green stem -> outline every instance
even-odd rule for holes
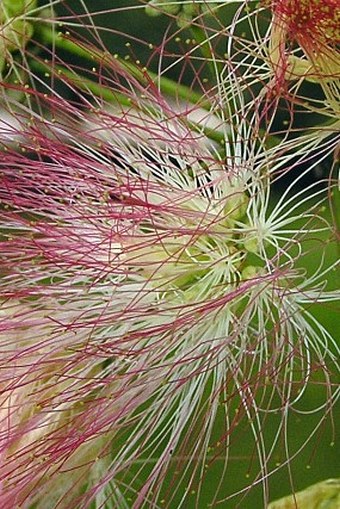
[[[114,58],[118,61],[122,68],[139,81],[141,84],[146,86],[150,84],[150,78],[155,84],[159,84],[161,91],[171,97],[180,98],[193,104],[199,104],[202,108],[209,109],[210,105],[209,101],[202,99],[202,95],[198,93],[186,86],[178,83],[164,76],[161,76],[149,70],[146,71],[135,64],[126,61],[118,57],[114,57],[108,52],[101,51],[96,48],[82,46],[70,40],[67,35],[60,32],[56,33],[52,30],[48,28],[40,28],[38,32],[44,42],[66,51],[86,60],[92,63],[95,62],[108,63]]]
[[[131,106],[131,100],[123,94],[112,90],[96,82],[81,75],[78,75],[74,72],[62,66],[53,66],[53,72],[57,78],[62,80],[65,76],[69,82],[75,85],[78,89],[82,90],[86,93],[91,93],[97,97],[102,99],[108,102],[120,104],[124,106]],[[33,69],[49,77],[51,73],[51,67],[47,64],[36,61],[32,61],[30,64]]]
[[[113,60],[118,61],[121,68],[139,81],[142,85],[146,87],[150,85],[150,80],[157,85],[164,94],[177,99],[179,98],[192,105],[197,105],[209,112],[211,109],[211,102],[203,97],[186,85],[180,84],[164,76],[161,76],[151,71],[147,71],[139,66],[118,57],[112,56],[109,52],[100,50],[92,47],[83,46],[70,40],[67,33],[65,35],[61,32],[56,33],[52,28],[40,27],[37,32],[45,43],[68,52],[86,60],[91,63],[97,62],[109,64]],[[100,97],[109,102],[118,102],[123,105],[131,105],[130,99],[123,95],[112,91],[106,87],[80,75],[78,75],[63,67],[58,67],[57,74],[63,74],[78,87],[86,92],[91,92],[98,97]],[[225,141],[225,133],[193,123],[189,123],[193,130],[203,133],[210,139],[215,141],[223,145]],[[204,51],[209,53],[209,60],[211,64],[213,59],[210,46],[206,39],[204,32],[200,27],[195,27],[196,38],[204,41]],[[43,72],[51,72],[50,68],[36,62],[32,64]],[[277,144],[281,141],[279,137],[272,135],[268,139],[267,143]],[[261,129],[261,134],[266,135],[265,131]]]
[[[194,39],[199,45],[200,50],[203,56],[207,61],[208,67],[211,75],[214,80],[216,79],[216,74],[221,75],[222,71],[221,63],[217,62],[217,61],[211,49],[210,43],[207,37],[203,28],[196,24],[191,24],[188,28],[192,34]]]
[[[79,75],[62,66],[54,66],[54,70],[55,76],[62,80],[65,76],[69,82],[75,85],[78,89],[82,90],[86,93],[91,93],[97,97],[102,99],[110,103],[114,103],[130,107],[132,104],[132,100],[123,94],[118,92],[114,92],[110,89],[89,79]],[[189,121],[188,125],[193,131],[204,134],[208,138],[222,145],[225,141],[225,134],[220,131],[214,130]],[[31,67],[42,74],[49,75],[51,74],[51,68],[46,64],[36,61],[31,61]],[[148,106],[148,110],[150,113],[150,106]]]

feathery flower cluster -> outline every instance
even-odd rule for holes
[[[324,85],[328,98],[334,106],[338,108],[340,95],[339,86],[340,72],[339,59],[340,55],[338,49],[340,41],[340,6],[336,0],[274,0],[271,4],[271,9],[274,15],[273,19],[270,56],[272,63],[276,70],[277,79],[296,79],[302,77],[319,82]],[[298,48],[294,49],[294,43],[298,43]],[[298,53],[299,48],[303,51],[302,55]],[[287,42],[291,49],[287,51]]]
[[[303,190],[294,185],[337,150],[338,132],[332,125],[277,139],[270,126],[265,130],[251,89],[244,86],[252,78],[239,79],[240,60],[229,57],[223,64],[212,52],[211,64],[216,68],[216,84],[207,86],[195,71],[197,104],[188,97],[170,97],[162,91],[161,71],[156,82],[151,72],[105,54],[92,72],[97,81],[83,80],[53,52],[49,64],[50,82],[63,81],[64,93],[32,73],[31,80],[38,86],[24,89],[30,97],[30,108],[8,97],[7,107],[16,112],[18,143],[8,142],[1,124],[0,193],[0,273],[0,507],[7,509],[17,506],[29,509],[201,507],[242,503],[250,488],[262,483],[264,505],[268,504],[270,475],[284,466],[315,437],[332,410],[339,393],[336,383],[339,349],[330,332],[315,317],[311,309],[315,303],[336,303],[340,294],[326,283],[338,265],[330,249],[337,234],[325,210],[328,198],[323,188],[313,183]],[[227,482],[231,456],[240,450],[247,431],[255,448],[245,452],[249,478],[235,487]],[[291,419],[308,413],[318,415],[304,442],[292,447],[290,437],[296,423]],[[273,201],[272,182],[301,167],[295,182]],[[313,408],[307,408],[310,387],[322,394]],[[77,47],[96,57],[99,50],[77,39]],[[316,255],[318,261],[314,270],[304,269],[304,258]],[[220,464],[213,492],[208,489],[214,464]],[[199,60],[193,50],[187,67],[194,68]],[[331,193],[338,183],[330,177],[328,184]],[[231,39],[238,22],[234,20],[229,32]],[[47,64],[35,59],[36,69]],[[90,72],[77,66],[76,73]]]

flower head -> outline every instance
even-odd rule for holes
[[[73,93],[71,100],[47,84],[48,94],[29,88],[33,110],[14,103],[21,115],[19,144],[4,143],[0,164],[1,234],[1,421],[0,506],[10,508],[14,503],[28,508],[129,507],[186,507],[190,498],[214,504],[263,481],[264,499],[268,500],[267,482],[281,437],[286,447],[279,460],[288,466],[296,450],[291,452],[289,438],[292,414],[305,412],[309,387],[321,387],[322,401],[315,406],[324,411],[309,433],[309,441],[317,431],[336,400],[337,348],[331,336],[308,309],[316,302],[335,302],[339,294],[325,282],[337,263],[331,256],[321,256],[315,270],[306,273],[302,267],[306,251],[318,252],[333,243],[332,228],[322,208],[328,196],[314,184],[292,196],[289,187],[276,202],[271,202],[271,181],[305,163],[307,172],[336,149],[336,133],[319,128],[299,138],[285,138],[279,143],[267,143],[272,133],[263,132],[237,74],[238,62],[228,62],[215,87],[200,90],[203,99],[196,103],[166,96],[145,68],[138,76],[118,58],[103,58],[97,76],[101,94],[94,94],[93,82],[80,80],[53,56],[49,72]],[[245,427],[252,434],[257,460],[250,479],[234,491],[223,485],[230,455],[240,448]],[[205,494],[210,465],[222,456],[221,484],[213,495]],[[274,437],[267,433],[266,424],[272,417],[276,423]],[[309,234],[317,241],[305,247]],[[317,162],[309,155],[318,152]]]
[[[277,79],[297,79],[302,77],[319,82],[328,88],[328,96],[335,107],[339,101],[339,94],[338,85],[333,83],[333,94],[328,82],[339,82],[340,74],[338,45],[340,41],[340,32],[339,28],[340,16],[340,10],[338,2],[333,0],[276,0],[271,3],[273,18],[270,57],[276,71]],[[295,50],[302,49],[302,54]]]

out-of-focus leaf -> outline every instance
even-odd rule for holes
[[[290,495],[279,500],[273,502],[269,504],[268,509],[340,509],[340,479],[329,479],[311,486],[302,491],[299,492],[294,495]]]

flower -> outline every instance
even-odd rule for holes
[[[327,99],[337,112],[339,103],[339,85],[340,74],[338,45],[340,41],[339,23],[340,19],[340,9],[337,1],[331,0],[274,0],[270,6],[273,16],[269,55],[276,74],[276,78],[279,83],[286,79],[298,79],[302,77],[321,84]]]
[[[213,504],[235,494],[223,486],[230,453],[241,445],[244,426],[252,433],[258,462],[243,490],[262,481],[265,501],[274,452],[280,439],[284,440],[283,466],[289,464],[294,454],[289,443],[291,415],[306,412],[304,405],[310,387],[322,387],[322,403],[308,412],[323,411],[305,441],[311,440],[331,410],[338,394],[333,380],[338,371],[338,349],[330,333],[308,309],[316,302],[336,302],[339,292],[325,286],[337,263],[328,256],[332,227],[322,208],[328,196],[314,184],[292,196],[289,187],[275,203],[271,203],[272,181],[306,163],[305,174],[334,151],[337,143],[336,132],[317,127],[304,136],[283,139],[280,143],[267,143],[273,134],[252,121],[254,113],[237,75],[238,63],[229,62],[215,87],[202,91],[202,103],[175,106],[144,70],[148,84],[141,83],[119,59],[105,59],[98,74],[102,97],[81,90],[82,82],[53,66],[57,59],[54,54],[50,72],[54,79],[60,78],[73,92],[72,100],[49,87],[49,94],[26,88],[33,110],[21,107],[20,136],[18,147],[6,142],[0,162],[1,236],[1,336],[0,505],[5,509],[18,505],[25,508],[132,507],[185,507],[190,497]],[[221,484],[213,495],[205,495],[210,463],[222,455]],[[305,273],[302,260],[309,249],[320,259],[315,270]],[[193,123],[194,114],[204,103],[208,121]],[[274,438],[266,430],[267,421],[280,415]],[[114,106],[103,99],[106,90],[117,100]],[[214,120],[214,139],[209,138],[209,116]],[[317,243],[305,248],[310,237]]]

